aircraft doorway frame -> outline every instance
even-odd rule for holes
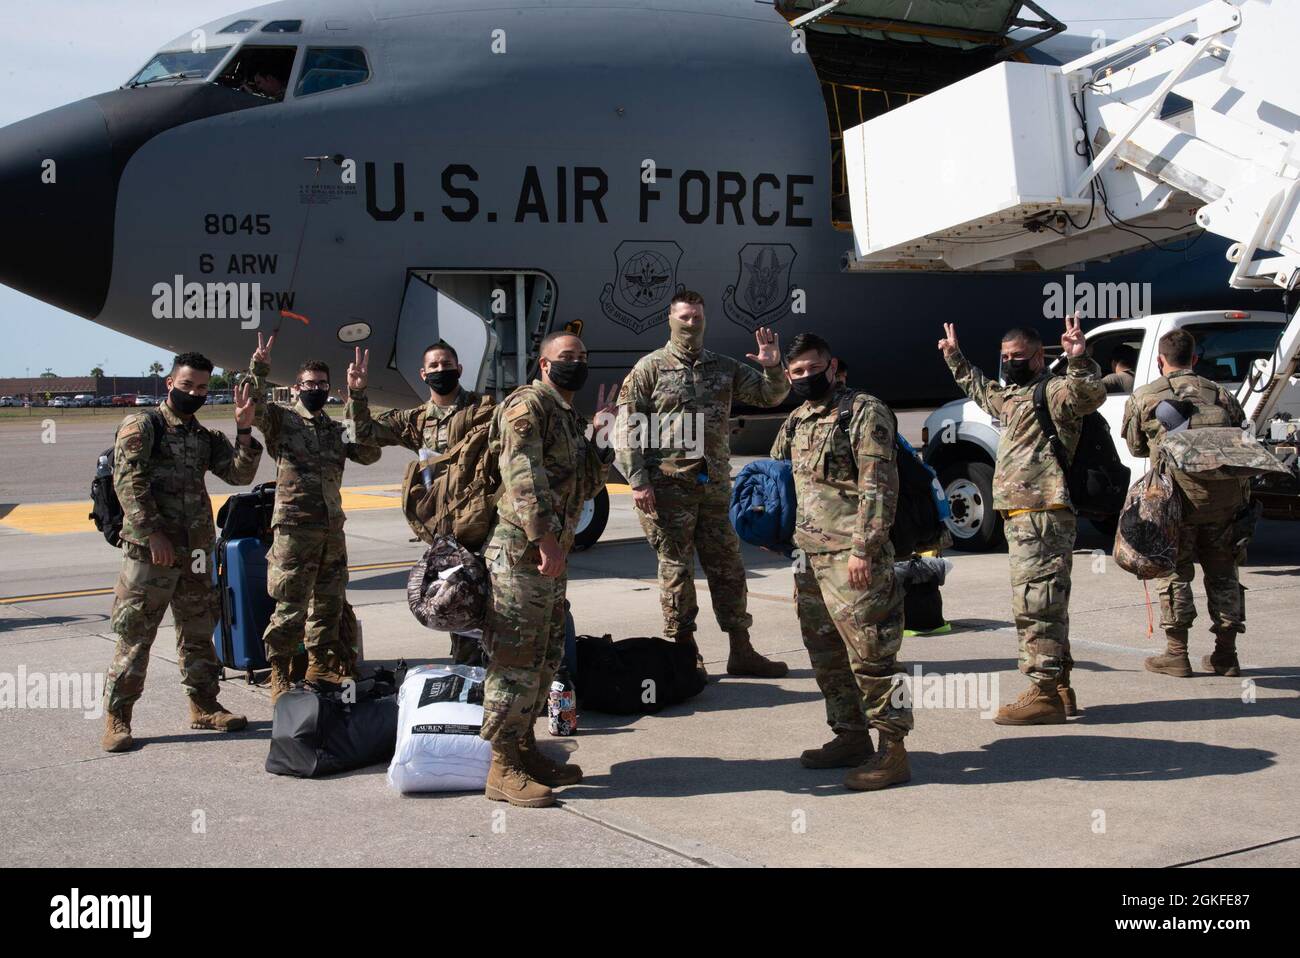
[[[492,358],[490,387],[499,401],[515,386],[527,383],[529,370],[534,366],[536,349],[557,315],[558,285],[550,273],[539,268],[473,267],[416,267],[408,269],[408,273],[447,293],[490,320],[496,335],[496,344]],[[527,303],[523,324],[518,321],[519,312],[516,303]],[[513,342],[514,349],[508,353],[504,344]],[[506,355],[513,355],[514,362],[507,366]],[[498,281],[485,286],[484,278]]]

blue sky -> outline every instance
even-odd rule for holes
[[[253,5],[234,0],[4,0],[0,8],[0,108],[0,126],[118,86],[144,64],[156,47],[203,23]],[[110,374],[139,375],[154,361],[169,362],[166,351],[98,326],[0,285],[0,326],[6,347],[0,354],[0,376],[38,375],[48,367],[62,375],[85,375],[98,364]],[[1110,38],[1118,38],[1198,4],[1196,0],[1040,0],[1042,6],[1082,35],[1102,28]]]

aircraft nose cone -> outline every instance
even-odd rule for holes
[[[111,276],[116,188],[110,140],[104,114],[93,100],[81,100],[0,129],[0,283],[86,318],[96,318],[105,303]]]

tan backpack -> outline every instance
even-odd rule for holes
[[[417,458],[408,465],[403,481],[401,497],[404,513],[411,528],[423,542],[431,545],[438,536],[453,536],[459,544],[472,551],[478,550],[485,543],[493,520],[500,484],[497,458],[488,452],[489,430],[495,409],[493,399],[485,395],[476,403],[452,414],[447,425],[447,450],[422,463]],[[421,473],[426,466],[431,472],[430,486],[426,489]]]

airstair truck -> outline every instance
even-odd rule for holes
[[[1199,340],[1198,372],[1236,387],[1251,429],[1291,471],[1255,484],[1267,517],[1300,519],[1300,476],[1296,466],[1300,405],[1300,323],[1292,295],[1300,278],[1300,90],[1293,80],[1294,51],[1300,43],[1300,4],[1247,0],[1239,5],[1215,0],[1064,65],[1003,62],[845,132],[845,148],[855,248],[845,257],[848,270],[993,271],[1058,271],[1204,230],[1230,239],[1228,284],[1238,290],[1282,290],[1284,313],[1233,311],[1141,317],[1109,323],[1088,334],[1096,357],[1122,343],[1138,347],[1137,386],[1155,378],[1155,342],[1168,328],[1185,327]],[[998,425],[970,403],[957,402],[937,411],[927,423],[925,456],[939,471],[953,500],[952,531],[959,546],[990,549],[1001,539],[1000,521],[991,508],[991,476]],[[1110,397],[1105,416],[1116,430],[1125,397]],[[1115,436],[1136,477],[1148,466],[1129,457]]]

